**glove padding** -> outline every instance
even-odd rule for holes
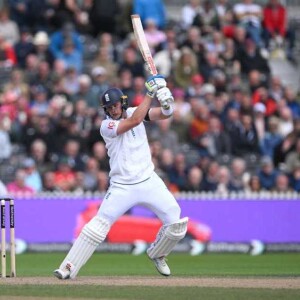
[[[170,104],[174,102],[174,99],[171,92],[169,88],[165,87],[163,87],[159,89],[156,94],[157,98],[160,103],[161,107],[164,109],[168,109],[170,108]]]
[[[166,81],[162,75],[157,75],[149,77],[145,83],[145,87],[147,88],[147,94],[152,98],[154,97],[158,89],[165,87],[166,87],[167,84]]]

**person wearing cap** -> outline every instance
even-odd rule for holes
[[[54,55],[50,49],[49,47],[50,41],[48,35],[45,31],[39,31],[34,35],[33,39],[33,43],[34,47],[30,53],[36,55],[40,62],[44,60],[48,62],[51,67],[52,67],[55,59]]]

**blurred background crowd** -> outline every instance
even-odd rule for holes
[[[99,104],[100,95],[109,87],[119,87],[129,97],[129,106],[136,106],[141,102],[145,93],[144,82],[148,75],[132,33],[130,15],[137,12],[142,18],[146,36],[160,74],[164,75],[175,98],[173,119],[146,124],[156,170],[173,193],[186,191],[219,193],[272,191],[283,192],[300,191],[300,107],[299,90],[271,71],[270,60],[277,57],[296,67],[299,57],[297,46],[297,29],[289,20],[287,8],[280,0],[257,1],[253,0],[200,0],[180,1],[174,19],[170,13],[167,1],[155,0],[108,0],[0,0],[0,176],[2,193],[34,193],[58,191],[67,192],[105,192],[109,184],[109,164],[104,143],[99,133],[99,127],[105,115]]]

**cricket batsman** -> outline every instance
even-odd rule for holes
[[[169,276],[171,272],[166,262],[166,257],[180,240],[184,238],[187,230],[188,218],[180,218],[181,210],[176,200],[162,180],[155,172],[145,128],[143,122],[162,120],[172,117],[174,99],[164,79],[160,74],[149,78],[146,82],[147,93],[138,107],[128,107],[127,97],[119,88],[111,88],[106,91],[101,98],[101,104],[107,116],[100,126],[100,133],[105,141],[110,163],[110,186],[97,213],[84,227],[65,258],[54,274],[59,279],[74,279],[81,268],[92,255],[99,244],[104,241],[113,223],[127,211],[136,205],[142,205],[154,212],[163,224],[158,233],[155,240],[147,250],[147,255],[153,262],[160,275]],[[161,107],[150,107],[155,95]]]

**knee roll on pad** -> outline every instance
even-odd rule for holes
[[[88,238],[99,244],[100,243],[105,239],[108,232],[110,228],[110,226],[109,222],[104,219],[99,217],[100,216],[95,216],[85,225],[82,231],[82,234]]]
[[[148,256],[153,259],[158,257],[167,256],[173,249],[180,240],[183,239],[187,231],[188,217],[186,217],[181,219],[177,222],[169,225],[162,226],[157,235],[155,242],[151,244],[151,245],[147,251]]]

